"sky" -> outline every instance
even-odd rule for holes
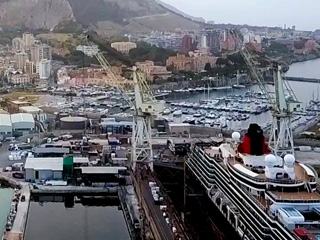
[[[294,24],[298,30],[311,30],[320,29],[320,0],[162,0],[162,1],[172,5],[182,11],[196,17],[202,17],[207,20],[212,20],[216,23],[221,23],[244,24],[260,26],[272,26],[283,27],[285,23],[286,26],[291,28]]]

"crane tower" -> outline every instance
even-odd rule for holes
[[[292,118],[295,112],[301,111],[301,103],[298,101],[296,96],[289,84],[284,78],[282,73],[280,63],[267,59],[271,66],[273,73],[274,87],[275,85],[274,91],[271,90],[269,85],[266,82],[262,74],[255,65],[256,65],[253,57],[235,30],[231,30],[232,35],[235,39],[237,47],[245,62],[263,94],[267,97],[270,106],[273,119],[272,122],[271,131],[269,137],[269,145],[276,155],[282,156],[286,154],[294,154],[292,122]]]
[[[152,117],[164,110],[164,101],[157,101],[146,80],[146,75],[138,70],[136,67],[132,67],[133,73],[134,99],[130,98],[127,93],[127,91],[122,83],[123,81],[113,73],[111,66],[101,51],[97,51],[94,55],[108,75],[108,79],[107,83],[112,86],[117,88],[122,94],[126,101],[130,104],[133,115],[132,145],[131,160],[133,170],[135,171],[138,163],[147,164],[153,172],[153,156],[152,147],[151,124]],[[91,48],[95,44],[90,40],[88,35],[87,39],[87,43]]]

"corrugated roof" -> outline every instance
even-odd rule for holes
[[[29,122],[34,123],[34,119],[32,115],[33,114],[25,113],[20,113],[16,114],[12,114],[11,117],[11,122],[14,123],[25,122]]]
[[[42,113],[43,111],[43,110],[37,107],[31,106],[22,106],[24,107],[19,107],[20,111],[22,111],[26,113],[40,113],[38,112]]]
[[[11,119],[9,114],[0,114],[0,126],[10,126],[10,127],[12,126]]]
[[[26,159],[25,168],[26,169],[43,170],[62,171],[63,171],[63,158],[30,158],[30,157]]]
[[[127,169],[126,167],[81,167],[82,174],[118,174],[119,170],[121,171],[121,170],[123,171]]]
[[[89,163],[89,161],[88,157],[74,157],[73,162],[76,163]]]
[[[70,149],[68,148],[57,148],[53,147],[47,148],[42,147],[38,147],[36,148],[35,148],[34,152],[37,153],[67,153],[65,154],[70,153]]]

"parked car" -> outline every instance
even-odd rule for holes
[[[24,174],[22,173],[14,172],[13,174],[12,172],[12,177],[15,178],[20,179],[24,179]]]

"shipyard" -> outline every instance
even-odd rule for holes
[[[199,0],[199,4],[165,0],[93,1],[89,4],[82,0],[45,0],[23,3],[19,0],[0,1],[0,240],[106,239],[119,240],[231,240],[313,240],[320,239],[320,32],[314,24],[318,19],[310,15],[300,21],[288,17],[288,8],[281,3],[236,3],[232,0],[220,4],[215,0]],[[274,11],[275,20],[261,19],[267,10]],[[242,12],[250,11],[252,15],[249,20]],[[300,7],[312,12],[310,6]],[[298,5],[292,0],[292,9]],[[276,21],[287,22],[281,26]],[[205,8],[213,10],[208,14]]]

